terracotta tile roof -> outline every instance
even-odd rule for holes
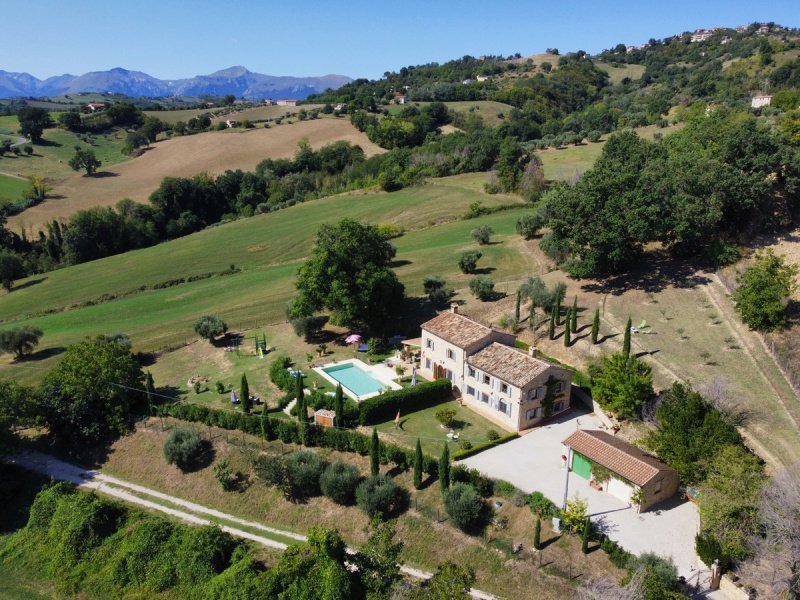
[[[563,443],[592,461],[604,466],[625,479],[639,486],[644,486],[662,471],[672,471],[672,469],[656,457],[606,432],[591,430],[577,430],[565,439]]]
[[[430,320],[422,324],[421,328],[461,348],[466,347],[485,338],[491,333],[492,329],[485,325],[458,313],[448,312],[442,313]]]
[[[480,370],[515,386],[522,388],[553,365],[540,359],[529,356],[526,352],[495,342],[468,357],[466,362]]]

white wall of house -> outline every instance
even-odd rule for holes
[[[611,476],[606,486],[606,491],[610,494],[623,501],[630,504],[631,502],[631,498],[634,492],[634,487],[621,479]]]

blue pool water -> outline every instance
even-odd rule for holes
[[[374,378],[367,372],[351,362],[346,364],[333,366],[323,369],[324,372],[340,383],[354,394],[359,397],[381,391],[387,386]]]

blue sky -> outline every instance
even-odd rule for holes
[[[441,0],[364,1],[330,0],[282,2],[250,0],[153,0],[84,2],[47,0],[25,1],[0,0],[4,24],[0,70],[28,72],[40,78],[66,73],[78,74],[120,66],[166,79],[204,74],[233,65],[243,65],[254,71],[276,75],[319,75],[331,73],[373,78],[408,65],[443,61],[469,54],[532,54],[554,46],[563,52],[582,49],[591,53],[620,43],[637,44],[700,27],[727,26],[771,21],[794,27],[800,26],[800,0],[702,2],[678,0],[656,3],[649,0],[611,2],[574,0],[570,2]],[[32,27],[7,26],[29,22]]]

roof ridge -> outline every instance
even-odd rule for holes
[[[658,471],[658,468],[637,456],[625,452],[608,441],[608,437],[615,440],[619,439],[612,436],[606,432],[598,430],[590,430],[580,429],[579,431],[587,434],[597,440],[605,446],[618,452],[622,452],[627,456],[640,463]],[[660,458],[633,444],[624,440],[619,440],[627,444],[651,458],[663,462]]]

